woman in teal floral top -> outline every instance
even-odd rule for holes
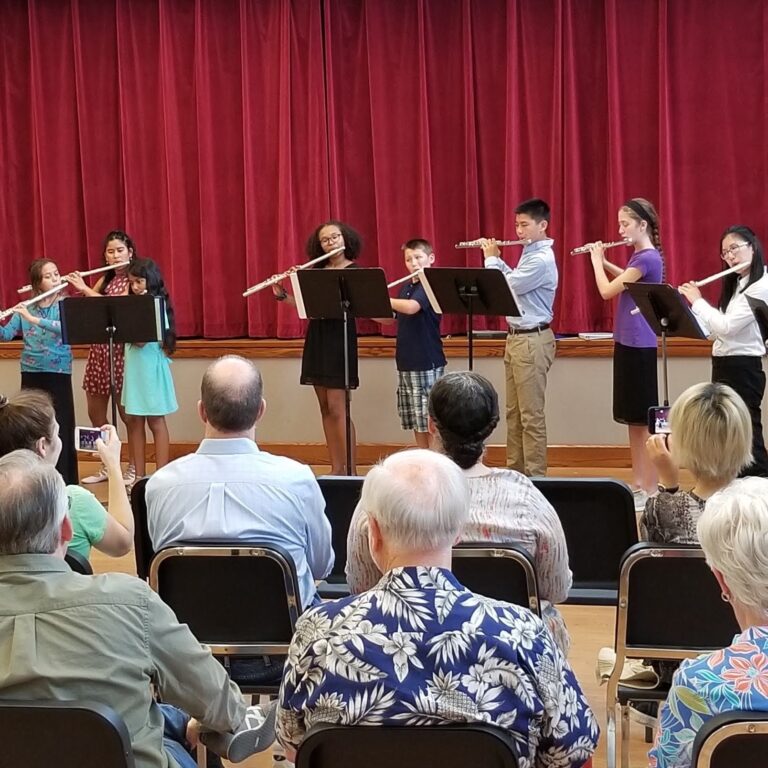
[[[661,712],[659,732],[650,755],[650,768],[687,768],[691,765],[692,747],[695,736],[706,720],[720,713],[736,710],[768,711],[768,546],[768,478],[749,477],[735,482],[709,499],[698,523],[698,536],[708,562],[721,587],[723,599],[731,603],[742,633],[725,649],[684,661],[675,674],[669,696]]]
[[[0,340],[8,341],[22,335],[23,347],[21,355],[21,387],[46,391],[51,395],[63,445],[57,468],[68,485],[78,484],[77,457],[74,442],[74,406],[71,382],[72,356],[70,347],[62,343],[59,300],[63,294],[58,293],[27,308],[23,303],[16,305],[8,322],[0,325]],[[62,282],[57,265],[49,259],[37,259],[30,264],[29,273],[34,296],[44,293]]]

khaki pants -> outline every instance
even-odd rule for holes
[[[547,375],[555,356],[555,339],[551,328],[539,332],[510,334],[507,338],[504,357],[506,377],[507,459],[507,466],[529,476],[546,474],[547,464],[547,441],[545,411],[545,396]]]

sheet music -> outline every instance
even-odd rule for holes
[[[442,308],[438,302],[436,297],[425,272],[422,272],[419,279],[423,286],[431,306],[434,312],[441,315],[443,314]]]
[[[290,280],[299,317],[304,320],[308,319],[298,277],[298,270],[295,271],[290,274]]]

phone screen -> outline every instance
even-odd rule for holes
[[[96,442],[99,438],[103,438],[102,430],[98,428],[84,427],[76,427],[75,433],[76,449],[82,451],[97,452]]]
[[[649,408],[648,415],[648,428],[650,433],[655,434],[668,434],[671,432],[668,421],[670,406],[658,406]]]

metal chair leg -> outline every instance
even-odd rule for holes
[[[630,730],[629,707],[623,704],[621,707],[621,768],[629,768],[629,748]]]
[[[616,741],[617,737],[616,730],[616,706],[607,706],[606,729],[606,741],[607,763],[607,768],[616,768]]]

